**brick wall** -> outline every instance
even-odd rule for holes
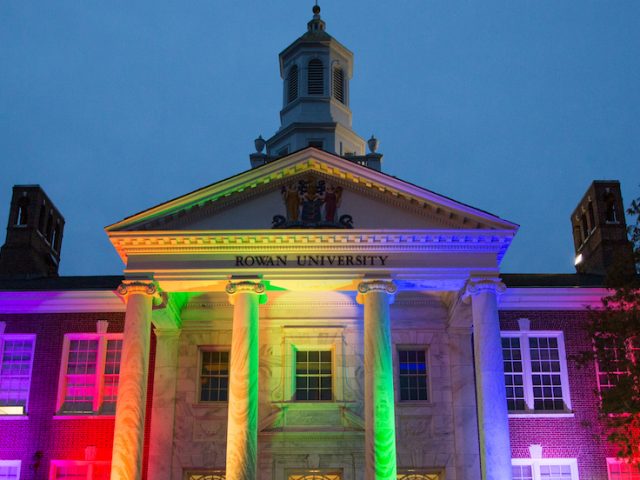
[[[562,331],[564,335],[571,401],[574,418],[510,418],[512,458],[529,458],[529,444],[542,444],[544,458],[577,458],[580,480],[607,480],[606,456],[615,456],[615,449],[607,443],[605,434],[598,418],[597,378],[594,365],[580,366],[572,357],[580,352],[591,348],[591,342],[583,327],[587,319],[587,311],[501,311],[501,330],[518,330],[517,318],[527,318],[531,321],[530,330],[545,330]]]
[[[71,333],[95,333],[97,320],[107,320],[109,324],[108,333],[123,332],[124,313],[67,313],[63,314],[14,314],[0,315],[0,321],[6,322],[5,334],[36,334],[36,341],[27,419],[15,418],[0,419],[0,459],[22,460],[21,480],[44,480],[48,478],[50,460],[84,460],[86,446],[97,446],[97,460],[111,460],[114,424],[114,417],[55,418],[55,412],[64,335]],[[151,407],[152,378],[155,342],[152,337],[150,368],[149,390],[147,404],[147,426]],[[145,470],[149,436],[147,427],[145,441]],[[43,452],[38,466],[36,462],[36,452]]]

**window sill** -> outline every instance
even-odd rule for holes
[[[509,413],[508,416],[510,418],[574,418],[575,414],[572,412],[542,412],[514,413]]]
[[[337,401],[333,400],[331,401],[293,401],[275,402],[271,402],[272,405],[282,408],[290,408],[304,410],[323,410],[328,408],[341,407],[345,407],[356,402],[344,401]]]
[[[4,415],[0,415],[0,421],[7,420],[29,420],[29,416],[27,415],[20,415],[2,414]]]
[[[220,407],[227,408],[229,403],[228,401],[212,401],[210,402],[201,402],[193,403],[190,405],[194,408],[198,409],[213,408]]]
[[[412,407],[429,407],[434,406],[432,402],[428,400],[408,400],[404,401],[402,400],[398,400],[394,403],[396,407],[405,407],[403,406]]]
[[[67,415],[63,414],[53,415],[53,420],[77,420],[82,419],[80,420],[96,419],[100,420],[111,419],[115,419],[115,415],[107,415],[85,414],[86,415],[78,414],[71,414]]]

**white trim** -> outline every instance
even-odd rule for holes
[[[15,480],[19,480],[20,479],[21,467],[21,461],[19,460],[0,460],[0,466],[9,467],[16,467],[17,469],[17,476],[16,474]]]
[[[500,310],[584,310],[588,307],[595,308],[599,308],[602,306],[601,299],[611,293],[609,290],[599,287],[564,287],[554,288],[550,287],[530,288],[509,287],[505,293],[500,296]]]
[[[95,291],[0,291],[0,314],[21,313],[65,313],[80,312],[84,313],[95,312],[124,312],[126,307],[124,300],[113,291],[107,290],[99,290]]]
[[[574,418],[576,414],[572,413],[544,413],[544,410],[539,413],[509,413],[508,416],[510,418],[534,418],[538,419],[543,418]]]
[[[521,355],[523,380],[525,403],[529,411],[524,412],[514,411],[510,412],[508,416],[517,415],[512,418],[527,418],[519,416],[525,414],[532,417],[558,415],[562,416],[571,415],[571,404],[566,354],[564,343],[564,336],[562,331],[533,330],[523,331],[501,331],[501,338],[519,338]],[[558,341],[558,348],[560,367],[560,376],[563,401],[567,411],[563,412],[558,412],[542,410],[534,410],[533,386],[531,380],[532,375],[529,342],[529,338],[556,338]]]
[[[8,334],[4,333],[0,335],[0,370],[2,367],[2,360],[4,352],[4,345],[7,340],[13,341],[18,340],[27,340],[31,341],[31,351],[28,378],[29,377],[24,408],[20,412],[10,413],[12,409],[5,409],[0,417],[1,418],[8,416],[15,416],[17,417],[26,416],[29,411],[29,402],[31,390],[34,359],[35,354],[36,334]]]
[[[540,480],[540,466],[559,466],[566,465],[570,466],[571,472],[571,480],[579,480],[579,476],[577,462],[577,458],[545,458],[541,459],[519,458],[512,458],[512,465],[517,466],[532,466],[533,480]]]
[[[110,466],[111,462],[109,461],[97,461],[93,460],[89,461],[85,460],[51,460],[50,464],[49,475],[49,480],[57,480],[57,468],[65,466],[87,466],[87,473],[86,480],[93,480],[94,466]]]
[[[70,333],[64,335],[62,355],[59,376],[55,418],[90,418],[96,416],[100,418],[104,418],[113,417],[113,414],[102,415],[99,410],[102,408],[104,369],[107,350],[107,342],[110,340],[123,340],[123,333]],[[71,411],[69,416],[62,410],[66,393],[67,369],[70,350],[70,342],[73,340],[79,340],[98,341],[98,345],[96,353],[96,365],[92,412],[84,414],[80,414]]]

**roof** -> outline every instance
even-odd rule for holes
[[[113,275],[114,276],[69,276],[49,277],[27,278],[12,278],[8,277],[0,278],[0,291],[77,291],[104,290],[115,291],[125,277]]]
[[[21,278],[0,278],[0,291],[72,291],[105,290],[114,291],[123,280],[123,276],[113,275],[109,276],[76,276],[44,277],[27,279]],[[588,288],[604,288],[604,277],[596,275],[574,274],[561,273],[557,274],[535,274],[505,273],[500,276],[508,288],[528,288],[535,287],[544,288],[565,287]]]
[[[604,276],[596,275],[559,273],[561,274],[525,274],[515,273],[509,274],[505,273],[500,276],[507,287],[512,288],[526,288],[535,287],[546,288],[561,287],[604,288]]]

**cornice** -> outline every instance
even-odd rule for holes
[[[499,310],[584,310],[588,307],[594,308],[598,308],[602,306],[601,299],[611,293],[606,289],[602,288],[566,287],[559,288],[555,287],[547,288],[508,288],[500,298]]]
[[[0,292],[0,314],[62,313],[68,313],[81,312],[85,313],[116,312],[125,312],[125,301],[114,291],[102,290],[104,291],[56,291]]]
[[[324,230],[320,232],[307,230],[267,231],[263,230],[247,231],[156,231],[114,232],[110,233],[111,241],[124,261],[130,255],[161,254],[167,255],[190,254],[236,254],[240,248],[243,253],[250,254],[254,253],[307,252],[361,252],[365,251],[388,252],[459,252],[496,253],[500,261],[511,241],[515,232],[495,230],[362,230],[354,229],[347,232],[343,230]]]

